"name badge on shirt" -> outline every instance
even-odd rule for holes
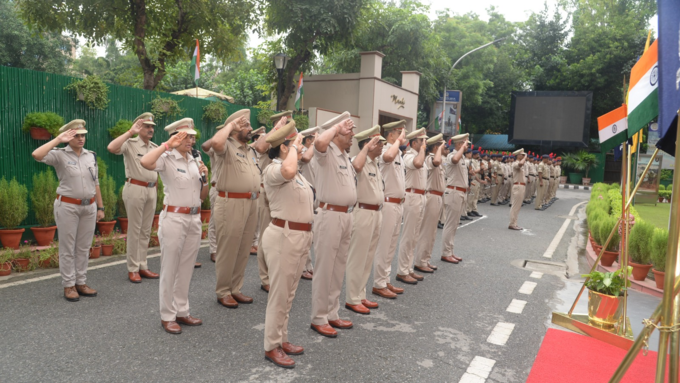
[[[186,171],[182,169],[179,169],[178,167],[177,171],[181,173],[185,173],[186,175]]]
[[[236,153],[237,156],[242,158],[246,158],[245,155],[244,155],[241,153]]]
[[[377,175],[374,173],[370,173],[369,171],[368,175],[374,177]]]
[[[347,166],[340,165],[339,168],[345,170],[347,169]]]
[[[143,154],[138,153],[137,156],[142,157],[145,155]]]
[[[396,166],[397,165],[402,165],[400,164],[402,163],[398,162],[395,161]]]
[[[296,183],[300,185],[301,186],[305,186],[300,180],[296,179],[296,181],[295,179]]]
[[[77,162],[75,161],[67,161],[67,165],[77,165]]]

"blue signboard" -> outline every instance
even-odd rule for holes
[[[447,94],[446,102],[460,102],[460,91],[456,90],[449,90],[446,92]],[[442,93],[440,93],[437,101],[443,101]]]

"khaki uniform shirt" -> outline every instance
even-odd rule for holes
[[[424,165],[419,169],[415,167],[414,162],[415,157],[420,153],[409,146],[409,149],[403,157],[404,164],[406,169],[405,180],[405,189],[413,188],[425,190],[427,183],[427,170]]]
[[[444,172],[442,164],[438,166],[434,166],[433,161],[435,155],[431,153],[426,157],[424,166],[427,171],[427,187],[426,185],[428,191],[433,190],[435,191],[444,192],[446,184]],[[446,159],[444,157],[444,162]]]
[[[546,165],[545,163],[541,162],[540,164],[539,162],[537,169],[537,173],[541,173],[540,174],[536,174],[538,175],[540,179],[549,178],[549,176],[547,172]]]
[[[202,186],[201,176],[199,172],[199,165],[197,161],[191,154],[187,154],[187,158],[183,157],[175,148],[171,151],[163,153],[157,161],[154,171],[158,172],[163,182],[165,195],[163,203],[167,205],[179,207],[198,207],[202,204],[200,197]]]
[[[90,199],[94,197],[96,193],[96,187],[99,183],[95,153],[83,148],[79,157],[68,144],[66,147],[52,149],[48,153],[40,162],[54,167],[59,181],[59,185],[56,191],[58,195],[79,199]]]
[[[558,178],[560,177],[561,173],[561,167],[559,166],[555,166],[555,177]]]
[[[156,182],[158,178],[158,173],[148,170],[141,166],[140,160],[144,155],[158,147],[159,146],[151,141],[146,145],[143,140],[136,136],[125,141],[121,147],[119,153],[114,153],[123,156],[126,178],[130,178],[144,182]]]
[[[382,205],[384,201],[384,186],[383,179],[377,164],[378,157],[374,160],[367,156],[365,164],[361,172],[357,172],[357,202],[374,205]]]
[[[299,163],[299,170],[300,172],[310,184],[314,187],[315,183],[314,178],[313,168],[312,166],[312,162],[311,160],[307,163],[305,163],[301,161]],[[303,146],[302,153],[304,154],[309,149]]]
[[[401,152],[398,152],[396,157],[392,162],[388,163],[384,161],[383,156],[385,153],[393,144],[385,144],[381,155],[376,159],[381,172],[385,187],[384,188],[385,197],[397,198],[402,199],[405,197],[405,174],[403,162],[404,162]]]
[[[512,171],[513,169],[512,180],[513,184],[516,183],[526,183],[526,178],[524,170],[524,166],[520,166],[519,161],[512,163]]]
[[[240,143],[232,137],[229,137],[226,142],[224,152],[220,153],[216,151],[216,157],[221,157],[222,162],[219,174],[217,174],[216,185],[217,190],[236,193],[251,193],[258,192],[261,179],[261,175],[254,152],[248,145]]]
[[[253,150],[256,156],[257,161],[259,169],[261,173],[261,182],[263,185],[264,181],[264,172],[267,167],[272,163],[272,159],[270,158],[269,157],[269,150],[268,150],[264,153],[260,153],[254,150]]]
[[[216,155],[216,153],[212,147],[207,153],[210,159],[211,169],[211,178],[210,182],[212,183],[217,181],[217,178],[221,171],[221,167],[224,157]]]
[[[293,222],[304,223],[312,223],[314,218],[314,194],[311,186],[299,172],[290,180],[286,180],[281,173],[282,161],[278,158],[273,160],[265,170],[263,174],[265,191],[269,202],[271,217]]]
[[[444,165],[444,170],[446,177],[446,186],[454,186],[466,189],[468,188],[468,168],[466,164],[466,159],[462,158],[458,163],[455,164],[451,161],[456,152],[457,151],[453,150],[447,155]]]
[[[480,161],[473,158],[470,161],[470,165],[475,172],[477,172],[481,169],[480,162]],[[481,177],[479,173],[475,173],[473,176],[472,180],[475,181],[479,180]]]
[[[348,156],[345,151],[341,150],[331,141],[325,153],[320,152],[314,148],[315,152],[312,161],[315,162],[316,170],[315,178],[318,200],[327,204],[342,206],[352,206],[356,204],[357,198],[355,171]]]

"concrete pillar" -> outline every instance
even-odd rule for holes
[[[376,51],[371,51],[367,52],[360,52],[361,58],[360,78],[372,77],[381,78],[382,66],[382,59],[385,55],[383,53]]]
[[[422,74],[416,71],[402,71],[402,85],[401,87],[414,93],[419,94],[419,84],[420,78]]]

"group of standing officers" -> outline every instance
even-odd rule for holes
[[[268,293],[264,335],[265,358],[282,367],[291,368],[296,364],[289,356],[303,354],[304,348],[288,342],[288,317],[300,278],[312,279],[311,329],[324,336],[336,338],[338,329],[351,329],[354,324],[339,317],[340,294],[344,278],[346,285],[345,308],[365,316],[380,305],[367,299],[366,286],[373,269],[372,295],[395,300],[405,289],[391,285],[392,262],[399,248],[395,279],[411,286],[425,279],[420,273],[433,273],[437,268],[431,261],[438,223],[443,220],[442,261],[456,264],[463,260],[454,253],[455,234],[462,218],[478,216],[477,202],[491,200],[494,207],[511,202],[510,229],[517,230],[518,209],[537,194],[536,208],[544,208],[554,197],[559,169],[546,161],[528,160],[522,148],[510,156],[490,155],[469,150],[468,134],[455,135],[447,145],[441,134],[428,138],[424,127],[406,135],[404,119],[357,132],[348,111],[318,126],[298,133],[289,111],[271,116],[275,127],[267,134],[263,128],[252,131],[249,108],[232,114],[200,148],[210,157],[210,173],[195,148],[196,132],[192,118],[182,119],[164,127],[170,138],[159,146],[152,142],[155,125],[152,113],[144,113],[135,120],[130,130],[111,142],[107,150],[124,157],[126,180],[122,195],[129,219],[127,255],[128,279],[137,284],[144,278],[159,278],[160,323],[167,333],[180,334],[182,325],[197,326],[203,322],[190,314],[188,291],[201,239],[200,205],[209,195],[212,211],[209,229],[211,259],[215,262],[217,303],[232,310],[254,300],[241,292],[249,253],[256,253],[262,290]],[[60,182],[54,212],[59,231],[60,269],[65,298],[70,301],[98,294],[86,284],[87,261],[95,221],[103,218],[103,206],[99,188],[95,153],[84,149],[86,130],[84,120],[73,120],[61,128],[59,136],[34,151],[33,158],[55,167]],[[163,181],[165,194],[158,233],[161,250],[160,275],[148,270],[146,257],[155,206],[158,175]],[[351,159],[348,153],[356,139],[360,152]],[[312,269],[311,251],[313,247],[316,260]],[[399,149],[408,144],[405,154]]]

